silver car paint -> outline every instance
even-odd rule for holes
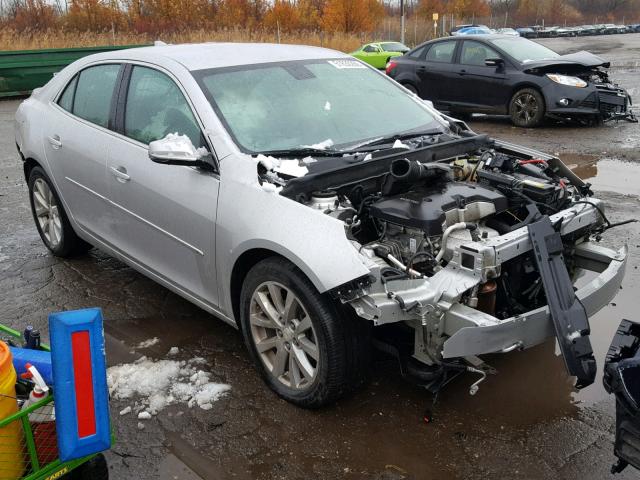
[[[310,279],[321,293],[369,272],[356,249],[347,239],[341,222],[288,199],[263,190],[257,182],[257,164],[254,159],[240,152],[224,129],[190,73],[179,61],[155,53],[162,49],[192,51],[183,47],[152,47],[95,55],[79,60],[61,72],[49,83],[21,105],[17,113],[17,141],[22,154],[41,163],[53,181],[74,228],[79,235],[190,300],[231,322],[233,317],[230,287],[231,273],[237,258],[252,249],[267,249],[283,255],[297,265]],[[188,99],[210,142],[220,168],[219,176],[190,168],[154,164],[146,156],[147,147],[109,130],[79,119],[56,105],[57,96],[76,72],[88,66],[107,62],[125,62],[143,64],[170,74]],[[44,137],[55,135],[60,115],[65,116],[82,131],[86,129],[98,138],[106,137],[109,145],[85,143],[84,154],[94,155],[91,172],[78,167],[85,164],[82,155],[72,158],[80,172],[70,173],[60,165],[59,155],[50,159],[44,144]],[[291,59],[290,51],[298,52],[296,58],[331,58],[344,54],[314,48],[276,48],[280,52],[274,59]],[[129,181],[122,184],[111,169],[122,167],[132,169]],[[80,214],[83,203],[92,205],[99,214],[87,221]],[[64,153],[67,142],[83,141],[77,135],[66,133],[60,153]],[[199,233],[191,233],[184,215],[190,209],[191,229],[199,229]],[[142,193],[141,187],[158,191]],[[218,209],[215,198],[219,187]],[[137,192],[128,192],[137,186]]]
[[[21,105],[16,115],[16,139],[23,155],[40,162],[53,180],[74,227],[79,235],[198,305],[230,322],[234,323],[230,282],[234,265],[243,254],[254,249],[267,249],[288,258],[304,272],[321,293],[377,270],[376,263],[358,252],[358,246],[347,240],[342,222],[320,212],[261,188],[257,180],[257,160],[240,152],[224,128],[188,70],[238,64],[310,58],[333,58],[347,56],[333,51],[309,47],[258,45],[211,44],[195,46],[150,47],[95,55],[82,59],[68,67]],[[101,140],[109,144],[92,158],[99,163],[81,172],[69,171],[59,159],[59,152],[49,153],[45,138],[59,125],[51,120],[63,111],[53,102],[74,73],[88,65],[116,61],[144,64],[170,74],[188,99],[212,148],[219,171],[218,175],[190,168],[154,164],[146,156],[147,147],[101,127],[93,126],[65,112],[69,122],[77,124],[79,130],[95,129],[96,144],[86,144],[86,150],[73,159],[81,166],[83,155],[94,154]],[[416,337],[426,321],[437,321],[447,315],[439,328],[451,336],[444,346],[446,356],[498,351],[518,341],[529,347],[552,333],[547,312],[529,311],[532,321],[527,328],[520,317],[501,321],[456,303],[463,289],[478,282],[483,273],[453,272],[455,262],[450,262],[451,268],[444,268],[439,294],[412,281],[403,281],[396,293],[409,293],[426,302],[420,315],[411,312],[409,321],[417,321]],[[612,298],[621,281],[626,253],[608,250],[601,255],[600,274],[584,291],[583,303],[600,305]],[[363,316],[371,318],[368,312],[383,311],[381,323],[406,319],[407,312],[394,311],[383,296],[375,296],[374,285],[352,303]],[[100,211],[101,217],[87,219],[78,203],[84,199]],[[116,177],[111,169],[125,166],[131,178],[128,182]],[[147,193],[126,191],[139,184]],[[103,166],[103,179],[94,178]],[[63,138],[62,153],[70,140]],[[108,219],[105,225],[97,218]],[[71,179],[87,188],[78,187]],[[434,308],[439,304],[447,309]]]

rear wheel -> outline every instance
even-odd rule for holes
[[[331,300],[319,294],[303,273],[287,260],[273,257],[258,263],[248,273],[241,291],[240,317],[244,339],[253,361],[268,385],[281,397],[301,407],[316,408],[329,404],[359,385],[366,372],[368,358],[366,346],[369,336],[353,327],[362,320],[341,314]]]
[[[84,253],[91,248],[89,244],[78,237],[70,224],[69,220],[61,202],[49,178],[43,169],[38,166],[31,170],[28,183],[31,209],[38,232],[44,244],[55,256],[68,257],[79,254]]]
[[[402,85],[411,92],[417,95],[418,94],[417,90],[415,86],[409,83],[403,83]]]
[[[543,96],[537,90],[530,88],[526,88],[520,90],[513,95],[509,105],[509,114],[514,125],[522,127],[534,127],[540,124],[545,114],[545,104]]]

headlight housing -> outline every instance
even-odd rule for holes
[[[587,87],[587,82],[577,77],[558,74],[547,74],[546,76],[553,81],[560,84],[565,85],[581,88]]]

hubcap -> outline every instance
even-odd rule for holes
[[[35,180],[32,193],[35,212],[37,221],[45,240],[52,249],[56,247],[62,242],[62,220],[60,214],[59,207],[53,194],[47,183],[43,179],[39,178]]]
[[[319,365],[319,351],[316,334],[308,313],[298,298],[291,290],[276,282],[269,281],[260,285],[252,295],[250,306],[250,314],[251,336],[262,361],[269,372],[283,384],[290,388],[301,390],[309,387],[316,377]]]
[[[529,93],[524,93],[516,98],[514,102],[516,109],[516,116],[522,119],[526,122],[529,122],[533,118],[534,118],[538,111],[538,104],[535,96]]]

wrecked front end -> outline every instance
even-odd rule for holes
[[[443,138],[427,146],[351,157],[323,171],[320,161],[305,176],[288,181],[280,193],[343,221],[345,232],[371,273],[337,288],[330,293],[343,304],[351,306],[358,316],[373,322],[376,345],[399,358],[403,372],[435,392],[460,371],[472,371],[483,377],[491,370],[478,356],[493,353],[506,353],[531,347],[556,335],[570,374],[577,377],[577,388],[591,384],[595,376],[595,364],[590,343],[588,318],[603,307],[616,295],[624,274],[627,254],[626,246],[614,251],[597,244],[601,234],[613,225],[607,220],[603,204],[559,159],[479,135],[467,135],[460,138]],[[478,382],[469,389],[475,394]]]
[[[543,93],[546,100],[547,113],[550,117],[588,119],[605,122],[613,120],[625,120],[637,123],[637,119],[632,109],[632,101],[628,92],[609,77],[609,63],[587,52],[578,53],[559,57],[561,61],[534,62],[524,72],[544,76],[548,79],[543,88]]]

